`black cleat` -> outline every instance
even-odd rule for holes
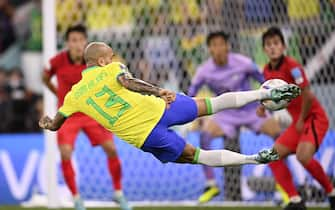
[[[272,88],[271,91],[271,100],[277,102],[281,100],[287,100],[289,101],[297,97],[301,94],[301,90],[299,86],[292,84],[288,84],[278,87]]]
[[[330,210],[335,210],[335,196],[330,196],[328,197],[330,205]]]
[[[289,202],[284,209],[285,210],[307,210],[306,206],[304,202],[305,201],[301,201],[297,203]]]

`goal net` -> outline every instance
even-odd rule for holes
[[[198,65],[208,57],[205,40],[208,32],[223,30],[230,35],[231,50],[247,55],[254,59],[261,69],[267,61],[262,51],[261,35],[268,26],[277,25],[283,30],[287,43],[287,53],[302,63],[312,84],[312,89],[326,109],[331,120],[331,128],[316,156],[320,161],[330,177],[334,177],[335,143],[334,144],[335,109],[333,104],[335,100],[335,59],[334,55],[335,45],[335,2],[330,0],[267,0],[263,1],[247,0],[140,0],[56,0],[57,40],[59,50],[64,46],[63,37],[67,27],[77,23],[84,23],[89,29],[89,41],[104,41],[111,45],[119,57],[136,77],[176,91],[186,92]],[[205,180],[201,166],[170,164],[162,164],[151,155],[135,149],[116,139],[117,148],[122,162],[124,191],[130,201],[165,202],[169,203],[190,201],[194,202],[203,191]],[[80,135],[77,142],[73,159],[76,166],[78,186],[82,196],[87,200],[111,201],[113,193],[112,183],[106,167],[106,158],[101,148],[92,148],[84,135]],[[241,190],[241,201],[271,202],[277,198],[273,176],[266,165],[248,165],[242,167],[241,173],[234,175],[232,179]],[[293,173],[296,184],[308,201],[324,202],[325,198],[319,185],[307,174],[294,157],[290,157],[288,161]],[[255,134],[249,131],[242,131],[240,137],[240,148],[242,153],[251,154],[262,148],[271,146],[273,141],[265,136]],[[226,186],[223,169],[217,168],[215,174],[219,187],[228,194],[233,194],[234,190]],[[177,128],[190,143],[199,145],[199,137],[197,131],[185,132],[185,129]],[[213,149],[223,147],[224,142],[219,138],[213,142]],[[226,201],[222,193],[213,200],[219,202]],[[64,186],[60,172],[58,184]],[[206,88],[203,94],[208,94]]]

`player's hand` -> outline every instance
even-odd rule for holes
[[[266,111],[264,106],[261,105],[257,107],[256,112],[257,116],[264,118],[266,117]]]
[[[167,104],[171,104],[174,100],[175,102],[176,97],[176,93],[172,91],[166,89],[162,89],[159,91],[159,95]]]
[[[299,118],[298,121],[297,121],[295,126],[298,133],[301,133],[303,130],[304,123],[303,119]]]
[[[39,121],[39,126],[44,129],[51,129],[52,123],[52,119],[50,117],[46,116],[42,117]]]

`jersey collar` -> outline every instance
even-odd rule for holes
[[[90,67],[89,67],[82,71],[82,74],[87,73],[87,72],[95,69],[99,67],[97,66],[92,66]]]
[[[279,70],[282,64],[284,63],[285,55],[282,55],[277,65],[273,67],[270,62],[268,65],[270,70]]]

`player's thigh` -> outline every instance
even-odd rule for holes
[[[295,128],[294,125],[290,125],[276,140],[274,146],[273,146],[278,153],[280,157],[281,158],[285,158],[290,154],[295,153],[298,144],[299,138],[299,134],[297,133]]]
[[[166,129],[168,128],[165,126],[159,125],[154,128],[145,141],[141,148],[143,151],[148,152],[152,154],[159,160],[164,163],[169,162],[175,162],[182,154],[186,145],[186,144],[185,140],[174,131],[170,129]]]
[[[282,130],[278,121],[273,117],[271,117],[264,119],[260,119],[261,121],[260,129],[259,130],[260,132],[270,136],[273,138],[277,137],[281,133],[281,129]]]
[[[328,119],[324,117],[322,115],[320,116],[311,116],[307,119],[305,121],[302,133],[301,134],[299,142],[296,153],[297,157],[297,158],[302,164],[306,165],[313,156],[314,154],[322,143],[328,129]]]
[[[329,122],[326,116],[320,115],[313,115],[306,119],[304,125],[302,133],[300,137],[300,142],[309,142],[315,146],[315,150],[317,151],[320,146],[321,145],[329,127]]]
[[[83,124],[82,128],[84,132],[88,137],[89,140],[92,145],[93,146],[100,145],[109,146],[113,144],[114,143],[105,143],[108,142],[112,142],[113,136],[111,132],[106,129],[98,123],[92,119],[91,118],[87,118]]]
[[[176,100],[172,103],[171,103],[169,108],[165,110],[165,112],[161,120],[161,123],[168,127],[176,125],[182,125],[192,121],[196,119],[197,118],[197,114],[198,112],[196,103],[193,98],[190,97],[182,94],[177,94],[176,96]]]
[[[62,126],[57,132],[57,141],[61,156],[62,159],[67,159],[71,158],[72,151],[74,147],[75,141],[79,132],[81,128],[81,124],[76,121],[76,119],[72,119],[70,116],[70,118],[66,120]]]
[[[224,131],[220,126],[218,122],[212,118],[204,118],[202,123],[201,130],[202,132],[206,132],[210,134],[211,136],[215,138],[216,137],[220,137],[224,135]]]

